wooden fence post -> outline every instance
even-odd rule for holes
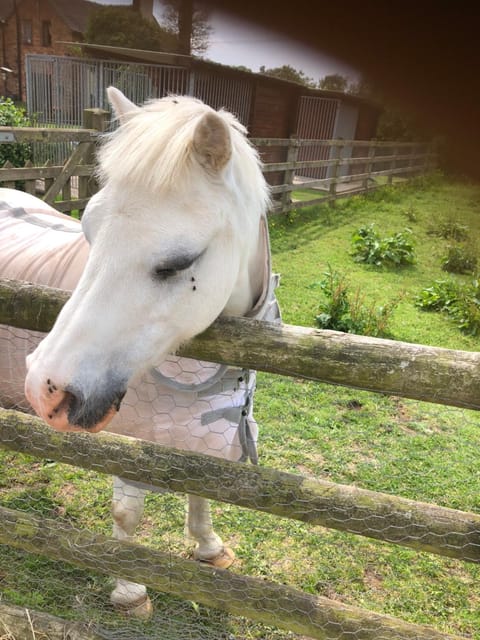
[[[408,178],[412,177],[413,172],[414,168],[414,156],[416,149],[417,145],[416,145],[412,143],[409,147],[409,154],[408,165],[407,176]]]
[[[394,174],[396,167],[396,157],[398,152],[398,148],[395,144],[395,146],[393,146],[393,154],[392,152],[393,158],[390,164],[390,169],[391,173],[389,173],[388,178],[388,184],[390,187],[393,183]]]
[[[437,153],[436,146],[435,142],[431,142],[424,145],[425,160],[423,168],[425,173],[429,173],[433,171],[436,167]]]
[[[365,173],[369,175],[364,178],[362,187],[364,192],[368,192],[369,188],[369,181],[373,166],[373,158],[375,157],[376,145],[376,140],[372,139],[370,142],[368,149],[369,149],[368,154],[368,160]]]
[[[24,187],[26,192],[32,194],[30,195],[35,195],[36,193],[36,180],[25,180]],[[30,168],[35,167],[30,159],[25,162],[24,168]]]
[[[48,192],[54,182],[54,178],[45,178],[44,181],[44,194]],[[51,166],[52,162],[50,158],[48,158],[44,164],[44,167],[47,168]]]
[[[9,182],[4,182],[3,186],[6,188],[10,188],[14,189],[15,187],[15,181],[7,181]],[[14,167],[14,166],[8,159],[3,166],[4,169],[9,169]]]
[[[103,132],[107,129],[109,112],[99,108],[90,108],[83,111],[83,126],[87,129],[92,129]],[[78,198],[88,198],[98,190],[98,184],[93,176],[79,177],[79,181]],[[86,155],[84,160],[84,164],[95,164],[95,148],[92,142],[89,150]]]
[[[336,162],[332,165],[333,169],[333,173],[331,181],[329,187],[329,205],[334,208],[337,195],[337,182],[339,171],[341,155],[343,147],[341,142],[339,139],[332,148],[333,152],[333,158],[330,158]]]
[[[300,142],[295,134],[290,136],[291,140],[288,147],[286,161],[292,167],[284,171],[284,185],[288,185],[293,188],[295,173],[296,172],[295,165],[297,161],[300,146]],[[292,201],[291,196],[292,191],[283,191],[281,203],[281,211],[286,212],[291,204]]]

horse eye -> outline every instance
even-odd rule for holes
[[[174,276],[179,272],[187,270],[197,260],[199,256],[181,256],[167,263],[155,266],[152,272],[154,279],[159,281],[163,281]]]
[[[166,267],[158,266],[153,269],[153,276],[155,280],[163,281],[177,274],[177,269]]]

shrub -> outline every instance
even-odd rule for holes
[[[0,126],[8,126],[23,127],[30,126],[30,122],[23,108],[17,107],[11,99],[0,97]],[[26,161],[32,159],[32,146],[26,143],[17,143],[13,144],[0,144],[0,167],[9,161],[16,167],[23,167]]]
[[[426,311],[448,311],[449,307],[456,302],[459,294],[459,286],[454,280],[436,280],[432,285],[423,289],[415,300],[415,306]]]
[[[476,277],[472,282],[463,284],[450,280],[437,280],[429,287],[424,288],[417,297],[415,303],[418,308],[427,311],[437,311],[446,313],[464,333],[476,336],[480,334],[480,281]]]
[[[478,260],[474,250],[472,248],[461,245],[450,245],[447,250],[447,254],[442,262],[442,269],[448,272],[462,274],[473,273],[477,267]]]
[[[389,237],[382,238],[374,228],[374,223],[360,227],[352,236],[352,251],[355,261],[378,266],[382,266],[397,267],[415,263],[415,256],[411,229],[405,228],[403,232],[398,232]]]
[[[431,227],[429,231],[430,235],[436,235],[443,238],[458,241],[462,241],[468,239],[469,233],[469,226],[452,219],[445,219],[436,223],[436,225]]]
[[[86,32],[86,41],[98,44],[159,51],[176,52],[179,45],[177,35],[162,27],[155,21],[149,20],[131,7],[119,6],[98,6],[90,12]]]
[[[313,286],[319,286],[324,296],[319,306],[320,313],[316,316],[316,323],[319,328],[346,332],[377,337],[385,337],[390,335],[389,328],[389,323],[393,312],[400,300],[377,307],[373,304],[369,305],[365,304],[364,298],[359,289],[352,292],[345,276],[330,268],[323,274],[324,279]]]

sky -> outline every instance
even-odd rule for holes
[[[258,71],[260,66],[271,68],[289,65],[317,81],[326,75],[337,73],[348,76],[353,80],[358,74],[352,69],[329,57],[307,47],[285,36],[236,19],[232,23],[232,18],[224,14],[214,13],[211,17],[210,22],[214,30],[210,38],[210,46],[205,55],[208,59],[228,65],[243,65],[254,71]]]
[[[342,64],[334,59],[309,48],[281,34],[269,31],[235,18],[234,22],[228,15],[217,12],[213,12],[209,21],[213,29],[210,39],[210,45],[204,57],[215,62],[232,66],[242,65],[256,72],[263,65],[267,68],[272,68],[288,65],[302,71],[316,82],[328,74],[339,73],[348,77],[352,80],[358,79],[358,73],[353,69]],[[94,0],[103,4],[131,4],[131,0]],[[154,14],[157,19],[161,18],[161,5],[160,0],[154,0]]]

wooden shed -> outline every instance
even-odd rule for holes
[[[97,90],[90,93],[91,106],[107,107],[104,101],[106,78],[112,83],[120,82],[122,90],[136,103],[151,97],[160,97],[169,93],[185,93],[196,96],[215,108],[224,107],[236,114],[253,138],[282,138],[297,137],[311,140],[315,139],[330,140],[336,138],[366,140],[374,138],[381,108],[368,100],[344,93],[311,89],[301,84],[184,55],[84,43],[76,43],[89,58],[75,59],[75,74],[67,68],[63,75],[51,79],[53,86],[62,88],[66,95],[69,78],[74,75],[76,79],[76,90],[71,95],[78,94],[79,64],[88,67],[89,78],[84,85],[92,87],[92,63],[98,66]],[[299,160],[327,158],[332,148],[319,146],[302,149]],[[265,162],[280,162],[285,159],[286,147],[259,148]],[[317,169],[304,172],[307,177],[318,178],[327,177],[327,170]],[[283,174],[269,174],[271,184],[278,184],[283,178]],[[43,105],[31,103],[28,110],[44,113]],[[74,65],[74,58],[58,60],[58,66]],[[122,64],[122,72],[117,79],[111,65]],[[58,112],[68,112],[68,105],[58,105]],[[130,65],[131,81],[125,70],[125,61]],[[36,56],[32,56],[27,68],[33,69]],[[38,77],[32,78],[31,86],[39,87]],[[70,111],[81,114],[81,108],[72,105]],[[85,90],[81,92],[85,97],[90,94]],[[52,76],[56,73],[52,67]]]
[[[308,135],[336,136],[336,132],[345,133],[345,128],[356,139],[368,139],[374,136],[381,107],[359,97],[338,92],[309,89],[303,85],[258,73],[254,73],[185,55],[148,51],[85,43],[75,43],[75,47],[79,47],[90,57],[84,62],[91,67],[92,59],[112,62],[117,61],[163,68],[182,69],[189,72],[184,88],[186,93],[205,94],[204,98],[215,107],[224,106],[236,113],[242,122],[247,126],[252,137],[289,137],[298,133],[299,128]],[[305,122],[299,122],[299,117],[305,118],[305,103],[301,110],[302,100],[307,98],[311,101],[328,101],[336,107],[333,121],[327,131],[322,130],[322,125],[308,129]],[[156,86],[157,95],[169,90],[168,86]]]
[[[45,122],[55,124],[80,125],[82,109],[86,107],[105,107],[105,89],[110,83],[120,87],[133,102],[140,103],[149,98],[165,96],[169,93],[183,93],[196,96],[215,108],[223,107],[233,112],[248,129],[249,135],[256,138],[285,138],[294,137],[329,140],[335,138],[368,140],[374,137],[381,109],[367,100],[347,94],[310,89],[300,84],[183,55],[84,43],[74,43],[85,52],[85,57],[77,58],[66,56],[27,56],[27,104],[29,112],[44,114]],[[265,162],[283,161],[286,152],[285,147],[260,149]],[[282,177],[270,174],[271,184],[276,184]],[[321,150],[310,148],[310,153],[330,153],[330,149]],[[49,116],[49,104],[53,110]]]

